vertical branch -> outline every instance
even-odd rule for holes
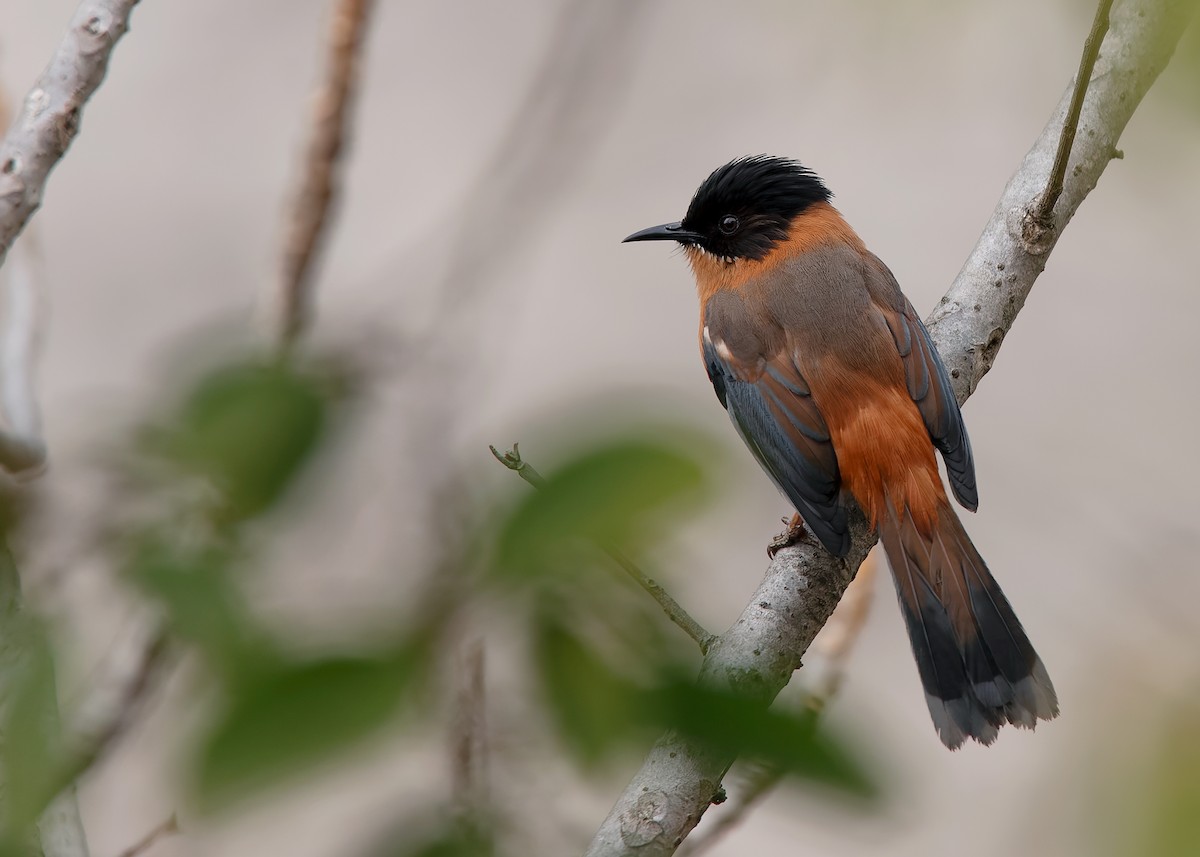
[[[452,787],[455,810],[464,823],[472,826],[487,819],[489,814],[488,766],[488,746],[486,728],[485,679],[485,650],[481,638],[472,638],[461,645],[459,663],[459,685],[454,705]]]
[[[279,340],[283,349],[288,350],[306,326],[311,309],[311,282],[315,263],[337,193],[338,167],[346,139],[353,93],[357,84],[361,53],[372,0],[335,0],[331,19],[327,75],[315,96],[312,134],[305,159],[301,182],[286,230],[279,286]]]
[[[0,299],[4,303],[0,320],[0,467],[14,475],[35,473],[45,464],[47,450],[42,434],[41,421],[34,384],[34,372],[40,350],[45,288],[42,264],[36,233],[31,228],[11,249],[6,265],[0,271]]]
[[[0,269],[0,430],[0,467],[13,475],[34,472],[45,463],[46,451],[34,387],[34,367],[40,350],[42,319],[44,312],[44,276],[36,233],[31,227],[11,249],[7,265]],[[0,86],[0,127],[8,127],[12,117],[6,92]]]

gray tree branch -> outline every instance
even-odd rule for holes
[[[1085,99],[1063,191],[1054,208],[1051,227],[1042,229],[1034,219],[1034,207],[1047,186],[1072,93],[1070,86],[1044,130],[1009,183],[983,233],[952,286],[928,320],[930,331],[950,373],[960,402],[966,399],[986,374],[1062,230],[1116,153],[1119,137],[1138,104],[1167,63],[1197,4],[1192,0],[1128,0],[1118,3]],[[703,662],[699,681],[734,687],[767,706],[790,679],[817,632],[825,623],[875,540],[860,513],[853,520],[850,556],[839,560],[812,543],[779,551],[738,622],[714,642]],[[669,733],[660,738],[599,829],[586,853],[590,857],[664,857],[673,853],[706,811],[733,758]]]
[[[16,238],[40,206],[49,173],[63,156],[79,129],[82,108],[103,80],[112,51],[117,41],[128,29],[130,13],[139,0],[84,0],[78,8],[63,39],[47,67],[26,96],[24,104],[0,146],[0,265]]]
[[[41,429],[41,420],[34,385],[34,370],[40,350],[42,323],[45,302],[44,273],[36,232],[31,228],[11,250],[6,265],[0,269],[0,467],[13,475],[35,474],[45,462],[46,448]],[[12,117],[7,94],[0,88],[0,127],[8,127]]]

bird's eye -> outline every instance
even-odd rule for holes
[[[719,222],[719,228],[721,232],[727,235],[733,234],[740,227],[740,220],[736,216],[730,215],[725,215]]]

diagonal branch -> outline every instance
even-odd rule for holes
[[[1040,228],[1053,228],[1051,213],[1061,194],[1067,165],[1077,131],[1084,98],[1089,86],[1093,69],[1104,37],[1110,25],[1110,17],[1113,0],[1100,0],[1093,23],[1086,40],[1075,82],[1067,117],[1062,130],[1046,192],[1038,202],[1032,217]]]
[[[67,32],[47,67],[27,95],[22,110],[0,145],[0,261],[1,265],[15,239],[40,205],[49,173],[62,157],[79,130],[83,106],[100,85],[106,72],[109,59],[117,41],[128,29],[130,13],[139,0],[85,0],[79,6]]]
[[[929,319],[929,329],[949,371],[960,402],[968,397],[988,370],[1061,232],[1114,156],[1119,137],[1138,104],[1167,63],[1196,6],[1193,0],[1125,0],[1118,4],[1080,115],[1080,129],[1053,217],[1058,229],[1031,237],[1024,225],[1034,204],[1047,185],[1072,94],[1070,88],[1003,193],[987,226],[953,285]],[[700,681],[724,685],[734,683],[751,698],[767,706],[787,683],[819,629],[824,625],[875,539],[860,513],[852,520],[852,548],[847,558],[837,559],[813,544],[803,544],[777,552],[764,580],[737,622],[714,642],[703,662]],[[665,857],[673,852],[702,817],[733,759],[673,734],[662,736],[600,827],[587,852],[588,857]]]
[[[169,818],[144,835],[141,839],[121,852],[117,857],[140,857],[164,838],[181,832],[176,814],[172,814]]]
[[[839,690],[846,672],[849,655],[866,625],[875,589],[879,563],[879,551],[873,551],[865,560],[840,600],[834,612],[813,644],[824,661],[819,678],[807,688],[802,703],[807,709],[820,715]],[[680,856],[696,857],[707,852],[749,816],[750,812],[786,777],[786,770],[777,766],[768,766],[755,769],[737,797],[708,828],[704,836],[688,840],[679,851]]]
[[[279,340],[286,351],[307,325],[310,311],[313,268],[321,247],[332,208],[336,200],[339,161],[345,143],[364,39],[372,5],[371,0],[335,0],[330,25],[328,67],[327,74],[315,97],[312,134],[305,160],[303,175],[287,228],[279,284]]]

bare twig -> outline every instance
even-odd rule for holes
[[[88,852],[81,823],[77,821],[78,815],[75,794],[76,781],[102,759],[129,729],[135,721],[142,704],[154,686],[170,642],[164,629],[156,626],[141,645],[135,665],[129,675],[122,681],[115,701],[102,702],[97,707],[104,708],[99,725],[90,728],[77,739],[77,746],[70,748],[61,766],[51,775],[41,799],[47,806],[39,822],[44,857],[87,857]],[[125,853],[140,853],[167,832],[164,826]],[[106,684],[100,691],[106,695],[110,692]]]
[[[48,65],[26,97],[23,108],[0,145],[0,260],[2,264],[15,239],[40,205],[49,173],[62,157],[79,129],[82,109],[103,80],[111,54],[118,39],[127,31],[130,15],[138,0],[85,0],[79,6],[63,39]]]
[[[834,612],[812,645],[824,661],[820,677],[807,689],[805,705],[819,714],[837,693],[845,676],[849,657],[867,622],[874,594],[880,562],[877,551],[873,551],[861,565],[854,579],[845,590]]]
[[[1114,0],[1100,0],[1091,29],[1086,39],[1074,85],[1070,105],[1063,126],[1051,173],[1045,193],[1040,197],[1032,216],[1037,225],[1045,230],[1053,227],[1052,212],[1061,194],[1068,161],[1078,127],[1078,123],[1085,95],[1088,89],[1093,69],[1110,22],[1110,12]]]
[[[974,250],[928,324],[960,401],[965,400],[990,368],[998,350],[1062,230],[1113,157],[1119,136],[1146,92],[1167,63],[1196,6],[1194,0],[1124,0],[1114,8],[1111,28],[1080,117],[1080,127],[1089,130],[1076,141],[1058,205],[1058,230],[1042,243],[1030,245],[1021,226],[1032,201],[1045,189],[1073,91],[1070,87],[1041,135],[1009,183]],[[779,550],[764,580],[737,622],[714,642],[703,662],[700,681],[721,686],[735,685],[765,707],[787,683],[818,630],[823,626],[875,539],[861,514],[852,516],[852,543],[849,555],[841,560],[810,544]],[[594,837],[587,857],[664,857],[671,854],[700,820],[733,758],[670,733],[659,740]]]
[[[78,814],[74,791],[77,779],[96,764],[128,730],[154,682],[167,649],[168,639],[163,629],[156,628],[139,651],[138,660],[128,678],[123,681],[115,701],[102,701],[97,707],[104,708],[100,725],[89,729],[77,739],[77,746],[68,749],[62,762],[45,781],[44,790],[34,798],[37,806],[45,806],[38,824],[45,857],[87,857],[87,848]],[[101,691],[106,697],[110,692],[106,684]]]
[[[0,269],[0,294],[4,303],[0,331],[0,468],[14,475],[36,473],[45,464],[46,450],[33,382],[34,365],[40,350],[42,319],[44,312],[44,274],[36,231],[31,225],[20,240],[14,243],[5,266]],[[12,117],[6,94],[0,86],[0,127],[8,127]]]
[[[344,145],[368,18],[372,5],[371,0],[334,0],[330,29],[327,75],[315,97],[312,136],[304,163],[303,174],[288,226],[284,247],[279,288],[279,339],[284,349],[289,348],[308,323],[311,302],[310,285],[315,260],[320,250],[337,189],[339,158]]]
[[[172,814],[170,818],[155,827],[139,840],[128,848],[122,851],[117,857],[139,857],[165,837],[179,833],[180,829],[176,815]]]
[[[127,676],[112,683],[121,685],[115,699],[97,706],[106,709],[98,717],[100,722],[86,730],[51,784],[52,791],[60,791],[73,783],[107,754],[134,723],[143,703],[155,686],[170,647],[170,639],[164,626],[159,625],[151,630],[139,647],[135,661]],[[108,686],[100,691],[106,695],[112,693]]]
[[[696,642],[702,653],[706,653],[715,636],[706,631],[659,583],[648,576],[622,551],[614,545],[601,542],[600,547],[641,587],[657,602],[669,619],[677,625]],[[535,488],[542,488],[545,484],[544,478],[520,456],[518,444],[514,443],[512,450],[502,454],[493,446],[489,447],[495,458]]]
[[[456,811],[467,824],[476,824],[488,818],[490,804],[488,784],[488,747],[486,725],[485,686],[485,652],[482,640],[475,638],[463,643],[459,665],[460,678],[454,713],[452,789]]]
[[[29,228],[10,250],[6,264],[0,271],[0,292],[3,302],[3,318],[0,322],[0,466],[10,474],[26,476],[39,473],[46,461],[47,449],[42,434],[41,422],[34,385],[34,370],[40,348],[44,297],[44,276],[35,229]]]

